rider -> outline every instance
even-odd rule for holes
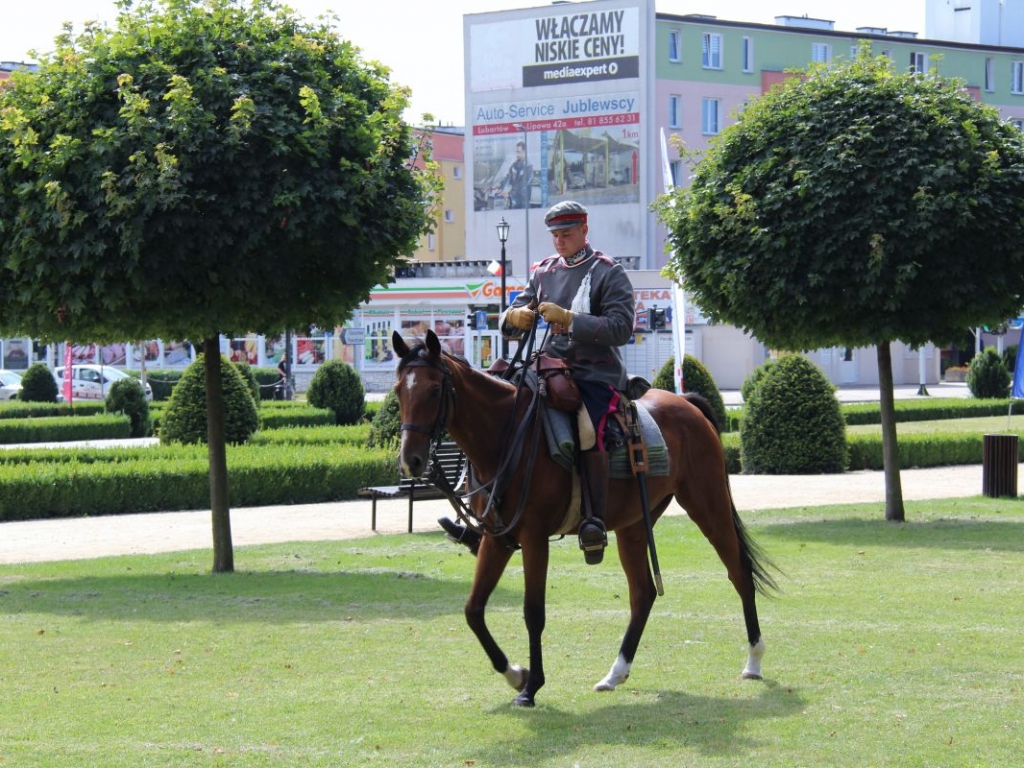
[[[556,253],[539,263],[527,287],[502,315],[498,324],[507,338],[521,338],[525,332],[533,328],[539,314],[550,325],[543,351],[569,362],[596,433],[595,444],[582,453],[584,515],[579,528],[579,542],[589,565],[601,562],[608,539],[604,522],[608,487],[609,465],[604,436],[608,416],[617,410],[621,393],[628,384],[622,348],[633,334],[635,309],[633,287],[621,264],[591,247],[588,241],[588,210],[576,201],[563,201],[550,208],[544,221],[552,235]],[[440,522],[451,538],[467,544],[474,551],[478,540],[466,535],[462,527],[445,518]]]

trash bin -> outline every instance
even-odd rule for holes
[[[983,495],[990,497],[1016,497],[1018,485],[1018,436],[1011,434],[985,434],[983,438]]]

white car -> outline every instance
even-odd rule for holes
[[[21,378],[19,374],[9,370],[4,369],[0,369],[0,401],[10,400],[19,398],[22,387]]]
[[[104,400],[109,392],[111,387],[116,381],[133,378],[119,369],[108,366],[92,364],[81,364],[71,366],[72,401],[79,399],[88,400]],[[59,391],[63,393],[64,367],[57,367],[53,372]],[[146,401],[152,401],[152,390],[148,383],[144,386]]]

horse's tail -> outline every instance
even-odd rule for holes
[[[740,517],[734,505],[730,500],[732,510],[733,522],[739,542],[741,559],[745,569],[749,571],[756,591],[766,596],[770,596],[780,591],[771,573],[780,571],[775,564],[767,555],[764,550],[750,535]]]
[[[767,595],[778,591],[778,587],[770,572],[779,570],[767,555],[761,546],[754,541],[745,527],[732,500],[731,486],[729,494],[734,526],[739,540],[741,559],[745,568],[751,575],[756,590],[762,594]],[[717,414],[707,399],[698,393],[690,392],[682,396],[696,407],[720,435],[721,429]],[[728,472],[725,478],[728,484]]]
[[[719,422],[718,415],[708,400],[703,396],[695,392],[687,392],[682,394],[682,397],[695,406],[714,427],[717,434],[721,434],[722,425]]]

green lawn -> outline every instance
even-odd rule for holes
[[[885,523],[878,504],[748,514],[748,526],[782,569],[780,596],[760,603],[767,649],[764,683],[739,680],[745,653],[740,605],[708,543],[685,518],[667,518],[656,528],[666,593],[655,606],[630,680],[610,695],[590,691],[613,662],[628,613],[624,581],[613,554],[599,567],[586,567],[571,540],[554,544],[545,643],[548,681],[533,711],[510,708],[513,691],[493,672],[461,616],[474,561],[438,534],[237,548],[238,574],[210,576],[208,551],[0,568],[0,766],[535,766],[539,767],[736,766],[1009,766],[1020,760],[1024,668],[1017,642],[1024,589],[1024,508],[1018,500],[976,499],[907,503],[907,524]],[[490,608],[491,628],[514,662],[526,664],[526,640],[521,618],[521,558],[517,555]]]
[[[1024,433],[1024,415],[1015,415],[1008,418],[1005,415],[1001,416],[942,420],[901,422],[897,424],[897,432],[901,435],[905,434],[940,433],[958,432],[980,434],[1012,432],[1017,433]],[[881,434],[881,425],[868,425],[850,425],[846,427],[848,434]]]

